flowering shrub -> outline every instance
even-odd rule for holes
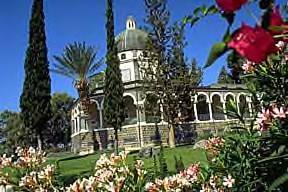
[[[35,191],[39,192],[52,191],[57,191],[53,184],[54,182],[54,177],[53,177],[55,169],[54,165],[47,165],[46,167],[42,167],[45,162],[45,153],[37,150],[31,147],[29,148],[17,148],[15,152],[16,155],[9,157],[5,154],[0,158],[0,185],[5,187],[6,186],[13,186],[14,189],[18,191]]]
[[[244,62],[238,64],[242,65],[242,79],[246,84],[250,92],[254,110],[254,120],[247,126],[248,122],[244,119],[244,114],[239,113],[236,108],[232,111],[236,111],[242,125],[236,128],[230,133],[222,138],[213,138],[206,142],[206,148],[208,156],[212,156],[209,169],[207,169],[208,177],[211,181],[203,185],[202,190],[205,191],[214,190],[216,185],[223,182],[219,189],[224,186],[229,187],[233,191],[265,191],[272,190],[285,191],[288,187],[288,176],[287,172],[288,166],[288,109],[288,63],[287,65],[288,55],[287,37],[288,35],[287,24],[280,12],[279,6],[275,6],[275,1],[269,0],[251,1],[249,4],[257,2],[263,14],[254,28],[244,24],[230,34],[231,28],[238,10],[246,3],[248,8],[248,1],[235,0],[231,1],[227,0],[215,0],[220,9],[219,12],[228,23],[228,28],[225,33],[223,41],[214,45],[209,56],[206,66],[210,66],[217,58],[230,50],[236,51]],[[224,142],[219,142],[223,139]]]
[[[96,163],[95,172],[94,176],[93,176],[88,179],[85,178],[81,180],[78,180],[69,187],[67,189],[68,192],[101,191],[105,192],[114,191],[136,191],[140,188],[144,186],[147,174],[147,171],[143,169],[143,162],[138,159],[135,163],[135,169],[134,171],[129,168],[127,164],[127,154],[124,152],[122,152],[117,156],[113,154],[108,158],[104,153]]]
[[[97,191],[106,192],[116,192],[123,191],[132,192],[136,191],[159,192],[203,191],[210,191],[207,189],[215,189],[225,191],[229,191],[234,186],[235,180],[229,175],[221,177],[222,178],[216,176],[212,177],[207,181],[201,171],[200,164],[198,163],[190,165],[188,168],[175,175],[169,176],[162,179],[157,178],[153,180],[147,177],[149,172],[143,168],[144,164],[140,159],[135,161],[134,169],[128,166],[126,160],[126,154],[122,152],[119,157],[112,154],[109,159],[104,153],[96,163],[95,172],[94,176],[80,180],[75,181],[70,187],[66,188],[66,192],[93,192]]]
[[[206,141],[205,145],[205,149],[214,156],[217,156],[219,153],[221,149],[224,145],[225,140],[223,138],[217,137],[213,137],[215,138],[210,138],[210,139]]]

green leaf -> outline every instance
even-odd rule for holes
[[[213,5],[208,8],[208,12],[211,14],[214,14],[219,12],[219,9],[214,5]]]
[[[232,37],[230,31],[230,27],[228,27],[223,37],[223,42],[228,43],[231,39]]]
[[[286,174],[288,173],[284,174],[276,179],[269,188],[268,190],[271,191],[275,190],[276,188],[288,181],[288,174]]]
[[[218,42],[220,43],[217,43],[213,46],[211,50],[207,61],[204,67],[205,68],[209,67],[210,66],[220,57],[225,53],[229,50],[228,49],[226,43],[222,42]]]

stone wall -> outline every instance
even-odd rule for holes
[[[123,127],[119,134],[119,147],[131,150],[139,149],[140,148],[159,144],[160,139],[164,145],[168,145],[168,137],[169,129],[167,124],[163,124],[159,123],[156,127],[155,124],[147,124],[139,126],[140,125],[129,126]],[[239,121],[235,120],[228,121],[208,122],[202,122],[186,124],[179,125],[174,129],[175,135],[175,140],[176,144],[192,144],[197,136],[197,134],[208,133],[215,135],[223,131],[239,125]],[[97,130],[93,132],[83,132],[73,137],[72,138],[72,151],[75,153],[90,153],[94,151],[94,149],[101,150],[113,147],[114,141],[114,129],[103,129],[101,130]]]

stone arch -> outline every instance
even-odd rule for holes
[[[246,97],[247,97],[247,94],[243,92],[241,92],[238,94],[237,95],[236,99],[239,104],[240,100],[240,96],[242,96],[242,95]],[[247,99],[246,100],[247,102]]]
[[[92,106],[94,110],[91,111],[90,118],[90,124],[91,130],[93,130],[101,128],[100,111],[101,109],[99,104],[97,100],[92,99],[91,102],[92,100],[91,108]]]
[[[195,102],[198,102],[198,98],[199,96],[204,95],[206,96],[206,102],[210,103],[209,102],[210,100],[209,101],[209,97],[208,93],[204,92],[198,92],[196,97],[195,98]]]
[[[199,121],[206,121],[210,120],[209,103],[208,104],[209,98],[208,94],[204,93],[206,94],[199,93],[197,97],[197,102],[196,106],[197,110],[198,118]]]
[[[229,119],[233,119],[236,117],[231,116],[229,112],[229,104],[232,100],[235,104],[236,100],[235,101],[236,97],[235,94],[234,94],[230,92],[228,93],[226,93],[225,96],[225,106],[227,114],[227,118]]]
[[[123,101],[124,99],[124,112],[125,120],[123,125],[129,125],[136,124],[137,122],[137,108],[135,104],[135,100],[134,99],[131,95],[127,94],[128,95],[124,96]]]
[[[231,97],[232,95],[234,102],[236,98],[236,97],[234,93],[230,92],[226,93],[224,96],[224,100],[227,101],[227,97]]]
[[[216,93],[217,94],[213,94],[211,98],[212,112],[212,116],[214,120],[224,120],[225,118],[225,117],[223,109],[223,99],[220,98],[222,98],[221,95]]]
[[[239,94],[238,97],[238,101],[237,99],[238,105],[238,107],[241,115],[242,113],[246,118],[250,117],[249,106],[247,99],[247,98],[246,94]]]
[[[123,97],[130,96],[133,100],[133,104],[137,105],[137,101],[136,96],[131,93],[128,93],[126,91],[123,95]]]
[[[97,110],[101,109],[102,102],[100,105],[99,102],[95,99],[91,99],[91,102],[96,104],[96,106],[97,108],[95,109],[99,109]]]
[[[223,95],[219,92],[213,92],[212,94],[211,92],[210,99],[211,103],[213,100],[212,100],[215,95],[218,95],[220,97],[220,101],[223,102],[224,102]]]
[[[158,96],[152,93],[148,93],[145,98],[144,101],[144,105],[145,115],[146,123],[151,123],[160,122],[161,120],[161,114],[159,100]]]

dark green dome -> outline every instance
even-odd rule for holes
[[[126,26],[126,30],[119,34],[116,38],[118,52],[121,52],[131,50],[141,50],[145,49],[148,33],[142,30],[136,28],[136,25],[134,19],[130,17],[131,18],[128,18]]]

